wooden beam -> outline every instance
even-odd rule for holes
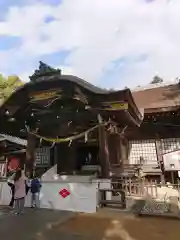
[[[125,112],[125,113],[127,116],[132,122],[133,123],[137,126],[139,127],[141,123],[139,122],[135,119],[133,117],[127,109]]]

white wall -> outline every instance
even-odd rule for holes
[[[97,191],[97,183],[84,183],[52,182],[42,182],[42,187],[40,195],[40,207],[43,208],[63,210],[67,210],[71,211],[80,212],[92,213],[96,212],[96,208],[98,204]],[[11,196],[10,189],[6,182],[0,182],[0,204],[3,205],[8,205],[10,201]],[[59,193],[62,189],[67,189],[70,193],[70,194],[67,198],[63,198]],[[26,198],[26,206],[30,207],[31,203],[31,195],[30,192]]]
[[[100,196],[98,188],[103,189],[103,188],[107,189],[111,188],[111,181],[107,179],[103,179],[97,180],[94,175],[88,176],[67,175],[61,176],[57,175],[57,165],[48,170],[42,177],[42,187],[40,195],[40,207],[43,208],[53,209],[66,210],[78,212],[92,213],[96,212],[97,208],[99,205]],[[0,182],[0,205],[8,205],[10,201],[11,195],[10,189],[6,182]],[[64,198],[58,193],[63,189],[69,190],[70,194],[67,198]],[[30,192],[26,198],[26,206],[31,207],[31,196]],[[107,192],[106,194],[107,199],[110,200],[112,195],[111,192]]]
[[[97,184],[85,183],[62,183],[58,182],[56,183],[52,182],[52,183],[51,183],[46,182],[42,183],[42,188],[40,196],[40,204],[41,208],[57,209],[64,210],[68,210],[78,212],[84,212],[91,213],[96,212],[97,203],[96,188]],[[70,193],[69,197],[63,198],[59,193],[59,192],[64,189],[68,190]]]
[[[8,182],[2,181],[4,182],[0,182],[0,205],[8,205],[10,202],[11,196],[11,192],[10,188],[7,183]]]

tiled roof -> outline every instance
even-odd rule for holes
[[[6,140],[13,143],[23,146],[27,146],[27,140],[26,140],[16,137],[4,134],[0,134],[0,141],[2,141]]]
[[[133,97],[136,103],[139,108],[144,108],[146,113],[146,109],[148,109],[173,108],[179,106],[180,106],[180,84],[173,84],[166,86],[162,86],[154,88],[144,89],[145,90],[136,91],[132,92]]]

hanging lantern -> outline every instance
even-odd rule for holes
[[[70,125],[72,122],[73,121],[69,121],[68,124],[69,127]]]
[[[25,129],[26,127],[27,132],[29,132],[30,128],[29,126],[25,124]]]

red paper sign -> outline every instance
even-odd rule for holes
[[[65,198],[69,196],[70,194],[70,193],[67,189],[63,189],[58,193],[64,198]]]
[[[9,171],[13,171],[17,169],[19,166],[19,160],[15,158],[12,158],[9,163],[8,165],[8,169]]]

